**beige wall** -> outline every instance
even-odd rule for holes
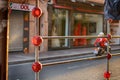
[[[48,3],[47,5],[47,0],[42,2],[40,0],[40,4],[39,5],[43,13],[40,19],[40,35],[43,36],[48,36],[48,14],[47,7]],[[43,42],[40,48],[40,51],[43,52],[48,51],[48,40],[43,40]]]
[[[47,1],[46,1],[41,2],[40,0],[39,4],[39,8],[40,7],[43,13],[41,17],[40,18],[40,35],[43,36],[47,36],[48,34],[48,18],[47,5]],[[29,41],[30,39],[29,44],[29,51],[30,53],[34,53],[34,46],[31,42],[32,37],[35,35],[35,31],[34,33],[35,29],[35,25],[36,26],[35,22],[35,18],[33,16],[31,12],[30,13],[30,28],[29,35],[30,33],[29,37]],[[43,42],[40,47],[40,51],[43,52],[49,51],[48,50],[48,40],[43,40]],[[35,1],[31,0],[30,1],[29,3],[31,4],[35,4]]]
[[[29,17],[30,21],[29,19],[30,23],[29,21],[29,53],[34,53],[34,46],[31,42],[32,37],[36,34],[34,33],[35,29],[35,19],[32,14],[32,12],[30,12]],[[29,0],[30,5],[31,4],[34,4],[35,6],[35,0]]]
[[[34,33],[35,29],[35,19],[30,12],[30,17],[29,30],[29,52],[32,53],[34,52],[34,46],[31,42],[32,37],[35,35],[35,31]]]

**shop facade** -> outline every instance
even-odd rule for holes
[[[18,51],[29,52],[30,50],[33,46],[32,47],[30,46],[31,44],[30,40],[33,35],[34,31],[34,29],[32,29],[33,25],[35,24],[34,19],[31,15],[31,12],[34,7],[35,7],[34,3],[36,2],[31,2],[27,0],[21,0],[23,1],[17,0],[10,0],[9,5],[9,6],[11,10],[9,21],[10,25],[9,32],[9,51]]]
[[[104,21],[103,9],[103,5],[89,2],[90,3],[77,0],[77,2],[72,2],[72,0],[65,0],[67,1],[61,0],[48,0],[42,1],[44,0],[40,0],[39,5],[43,12],[42,16],[40,17],[39,34],[42,36],[75,36],[98,35],[99,33],[100,32],[104,32],[106,35],[108,28],[107,30],[106,21]],[[35,1],[33,0],[11,0],[10,2],[10,6],[12,10],[10,16],[10,24],[9,47],[9,51],[22,51],[32,53],[34,53],[34,46],[31,42],[32,37],[35,35],[35,19],[32,15],[31,12],[33,8],[34,6],[35,8]],[[49,40],[45,39],[42,44],[41,43],[40,50],[41,52],[45,52],[49,50],[62,49],[85,47],[92,47],[95,40],[95,38],[91,39],[90,38],[86,38],[84,39],[53,39]],[[110,33],[113,27],[112,24],[110,28],[109,26]],[[113,24],[117,31],[120,26],[117,27]],[[120,44],[120,41],[118,40],[117,39],[116,44]],[[119,34],[119,31],[116,33]]]
[[[32,38],[36,35],[35,31],[36,21],[35,17],[32,15],[32,11],[33,9],[36,5],[36,1],[34,0],[10,0],[9,4],[10,10],[11,8],[10,12],[10,16],[9,21],[10,25],[9,34],[9,52],[16,51],[23,51],[25,53],[34,53],[35,46],[31,43]],[[48,1],[47,0],[43,1],[44,0],[39,0],[39,6],[41,9],[43,13],[42,14],[42,15],[39,20],[39,24],[38,28],[39,30],[39,34],[42,36],[47,36],[48,34],[48,23],[47,19],[48,21],[47,6],[48,4],[47,3]],[[48,41],[46,40],[44,40],[39,50],[42,52],[48,51]]]
[[[63,0],[56,0],[56,1],[53,5],[49,5],[49,10],[48,8],[49,14],[49,36],[77,36],[98,35],[99,32],[105,32],[106,34],[106,26],[104,24],[103,6],[104,5],[100,5],[91,3],[83,2],[78,0],[77,2],[73,2],[70,0],[65,1]],[[83,39],[53,39],[48,41],[49,50],[50,49],[60,49],[69,48],[84,47],[93,46],[94,40],[96,39],[92,39],[87,38]]]
[[[83,2],[75,2],[75,3],[70,0],[65,0],[67,1],[61,0],[50,0],[47,5],[45,1],[40,1],[40,8],[42,9],[43,13],[41,17],[40,18],[40,24],[39,29],[41,37],[42,36],[71,36],[92,35],[96,35],[100,32],[105,30],[103,18],[103,6],[99,5],[94,5],[89,3]],[[34,30],[35,22],[35,18],[30,14],[34,6],[35,8],[35,1],[29,0],[21,0],[23,1],[17,0],[10,0],[10,6],[12,10],[10,16],[10,20],[9,47],[9,51],[21,51],[33,53],[34,51],[34,45],[31,44],[31,40],[32,38],[35,34]],[[88,39],[90,38],[86,39],[60,39],[44,40],[41,46],[40,50],[45,52],[51,49],[61,49],[68,48],[81,47],[85,46],[92,45],[94,41],[94,39]],[[47,12],[48,10],[48,14]]]

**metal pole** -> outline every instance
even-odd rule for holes
[[[39,60],[39,53],[38,48],[40,47],[35,46],[35,62],[38,62]],[[35,80],[39,80],[39,72],[36,72],[35,75]]]
[[[35,46],[35,62],[38,62],[39,60],[39,47],[37,46]],[[38,35],[39,35],[39,19],[40,18],[36,17],[36,21],[35,34]],[[39,80],[39,72],[36,72],[35,75],[35,80]],[[36,7],[39,7],[39,0],[36,0]]]
[[[88,39],[93,38],[107,38],[107,36],[102,37],[94,36],[40,36],[44,39],[62,39],[69,38],[67,39],[80,38],[84,38]]]
[[[10,28],[9,17],[10,19],[9,9],[7,8],[7,43],[6,47],[7,45],[6,54],[6,68],[7,74],[6,72],[7,77],[6,80],[8,80],[8,62],[9,50],[9,32]],[[9,0],[7,0],[8,2],[7,1],[7,6],[8,7],[10,3],[9,4]]]
[[[106,58],[108,56],[104,55],[103,56],[99,56],[95,57],[97,56],[93,57],[90,57],[77,59],[69,60],[56,62],[47,63],[43,63],[43,66],[48,66],[55,65],[68,63],[81,61],[86,60],[92,60],[97,59]],[[112,54],[112,56],[120,56],[120,53],[115,53],[117,54]]]
[[[110,25],[108,21],[107,22],[107,35],[109,32]],[[107,72],[109,72],[109,60],[107,58]],[[109,54],[109,40],[107,43],[107,54]],[[109,78],[106,79],[109,80]]]
[[[96,36],[40,36],[44,39],[62,39],[69,38],[67,39],[80,38],[84,38],[88,39],[93,38],[107,38],[107,36],[101,37],[99,37],[95,35]],[[119,35],[116,35],[112,36],[112,38],[120,38],[120,36]]]
[[[8,20],[7,22],[8,18],[8,8],[7,10],[8,5],[8,1],[6,0],[2,1],[0,0],[0,3],[3,3],[3,6],[1,6],[0,11],[0,21],[2,22],[3,20],[3,24],[6,24],[4,25],[3,26],[1,22],[0,25],[1,23],[0,28],[0,80],[8,80],[8,38],[7,34],[8,26],[7,24]]]

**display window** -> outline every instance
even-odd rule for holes
[[[52,23],[51,36],[68,36],[68,10],[60,9],[54,9],[54,12],[52,16]],[[68,39],[52,39],[50,40],[51,42],[51,46],[52,48],[61,47],[68,47]]]
[[[73,12],[68,11],[70,10],[62,9],[58,9],[54,8],[52,16],[52,25],[51,29],[49,29],[50,36],[83,36],[92,35],[90,36],[94,35],[94,36],[99,34],[99,32],[103,32],[103,15],[101,14],[91,14],[87,13]],[[95,38],[91,39],[92,38],[78,38],[76,39],[53,39],[49,40],[50,46],[52,48],[70,47],[75,47],[84,46],[93,45],[95,40]]]
[[[71,29],[72,30],[71,33],[73,36],[85,36],[90,35],[90,36],[94,35],[94,36],[98,34],[98,33],[103,31],[103,15],[95,14],[81,13],[73,13],[73,21],[72,19],[73,23]],[[74,39],[71,41],[71,45],[76,46],[82,46],[93,45],[95,39],[85,38],[77,38],[79,39]]]

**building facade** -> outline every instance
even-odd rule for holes
[[[34,46],[31,42],[32,38],[35,34],[36,19],[35,18],[32,14],[32,10],[36,5],[36,0],[9,0],[9,6],[11,10],[9,11],[11,11],[9,21],[10,21],[9,38],[9,49],[10,53],[12,51],[22,51],[26,53],[34,53]],[[48,1],[46,0],[42,1],[44,0],[39,0],[39,7],[42,9],[42,13],[43,11],[41,18],[40,16],[40,20],[39,24],[40,23],[38,27],[39,31],[39,34],[43,36],[47,36],[48,35],[47,31],[48,27],[48,23],[47,18],[48,20],[47,7],[48,4],[47,3]],[[44,39],[44,43],[43,41],[41,48],[40,46],[42,52],[46,51],[48,50],[47,46],[47,42],[49,41],[45,40]]]
[[[82,0],[58,0],[39,0],[39,5],[42,10],[42,15],[39,20],[40,20],[39,25],[39,34],[42,36],[75,36],[98,35],[99,32],[103,32],[106,34],[109,27],[109,32],[114,31],[112,26],[114,25],[114,24],[107,28],[106,23],[105,19],[104,21],[103,8],[103,4],[94,3],[90,1],[90,2]],[[33,8],[34,8],[36,3],[35,0],[10,0],[10,3],[9,3],[12,10],[11,12],[10,19],[10,34],[9,47],[9,51],[22,51],[32,53],[34,53],[34,45],[32,45],[31,40],[32,38],[35,34],[35,19],[32,15],[31,12]],[[48,39],[50,40],[45,39],[40,47],[40,51],[43,52],[45,52],[49,50],[64,49],[82,47],[88,47],[93,46],[94,40],[96,39],[85,38],[87,39]],[[117,44],[120,44],[119,40],[118,40],[114,42]],[[120,26],[118,24],[116,29],[115,27],[113,28],[117,30]],[[119,34],[119,32],[116,33]]]
[[[56,0],[53,4],[49,5],[48,9],[49,15],[49,27],[48,25],[49,36],[79,36],[94,35],[98,35],[99,32],[105,32],[106,34],[106,30],[107,30],[104,22],[103,7],[103,5],[90,2],[86,2],[78,0],[75,1],[75,2],[72,0],[65,0],[67,1],[61,0]],[[69,48],[84,47],[93,46],[94,40],[96,39],[85,38],[87,39],[53,39],[48,41],[49,46],[48,44],[50,50],[53,49],[60,49]]]
[[[34,34],[35,19],[34,18],[31,14],[32,9],[35,7],[35,1],[31,0],[33,1],[29,0],[10,0],[9,5],[9,6],[11,10],[9,21],[10,21],[9,38],[9,51],[22,51],[27,52],[31,50],[32,51],[33,51],[30,40]]]

